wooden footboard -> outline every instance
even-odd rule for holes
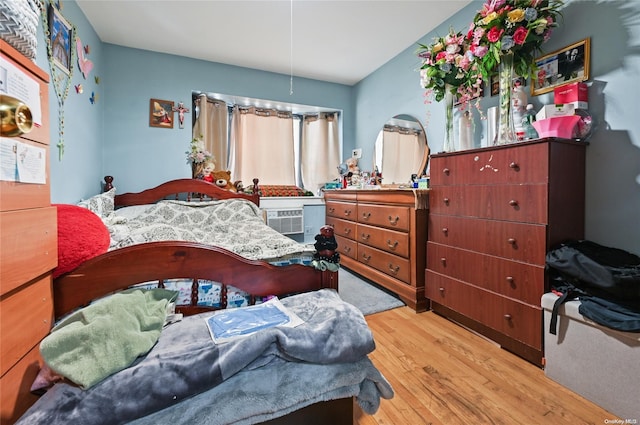
[[[92,300],[139,283],[179,278],[192,279],[205,279],[236,287],[256,297],[262,297],[272,295],[281,296],[327,288],[338,289],[338,272],[322,271],[305,265],[274,266],[262,261],[249,260],[222,248],[189,242],[167,241],[140,244],[108,252],[84,263],[73,271],[54,280],[54,316],[58,318],[78,307],[87,304]],[[180,307],[183,313],[190,314],[213,309],[208,307],[197,307],[197,290],[190,306]]]

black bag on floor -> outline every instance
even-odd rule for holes
[[[567,242],[548,252],[546,258],[547,269],[553,288],[562,294],[554,306],[551,319],[550,333],[556,334],[557,310],[561,304],[571,299],[578,298],[581,302],[579,310],[582,315],[604,326],[623,331],[640,332],[640,257],[636,255],[620,249],[603,246],[591,241],[581,240]]]

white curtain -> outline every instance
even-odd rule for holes
[[[258,178],[263,184],[284,185],[295,185],[295,158],[294,149],[293,120],[290,113],[269,109],[263,109],[252,107],[247,108],[234,106],[232,114],[232,123],[230,145],[230,170],[234,181],[240,180],[246,185],[251,184],[253,178]]]
[[[340,163],[340,149],[338,119],[337,113],[321,113],[313,116],[309,115],[304,117],[303,123],[300,154],[301,160],[301,177],[304,188],[315,193],[326,183],[339,177],[338,167]]]
[[[423,148],[420,143],[416,130],[397,128],[398,127],[390,128],[385,127],[383,133],[382,164],[381,170],[383,179],[382,184],[404,184],[410,181],[412,173],[416,173],[419,169],[423,158]]]
[[[213,154],[216,166],[216,170],[225,170],[229,169],[228,156],[228,111],[226,103],[220,100],[208,99],[206,95],[202,93],[197,100],[199,108],[199,115],[193,128],[193,138],[202,138],[205,149]]]

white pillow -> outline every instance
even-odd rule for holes
[[[80,201],[77,205],[81,207],[86,208],[93,212],[102,218],[106,218],[114,212],[114,202],[115,192],[116,188],[115,187],[107,192],[100,194],[94,196],[86,200]]]

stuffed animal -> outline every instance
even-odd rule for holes
[[[231,181],[231,172],[228,170],[224,171],[225,170],[212,171],[213,178],[213,182],[219,187],[226,190],[235,191],[235,187]]]
[[[334,263],[339,263],[339,253],[336,252],[338,245],[334,235],[334,227],[330,225],[321,226],[320,233],[314,237],[316,241],[314,245],[316,252],[313,257],[317,260],[325,260]]]

